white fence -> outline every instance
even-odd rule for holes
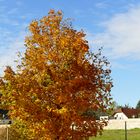
[[[129,129],[140,128],[140,118],[135,119],[137,118],[133,119],[129,119],[121,120],[116,120],[112,119],[114,120],[109,120],[108,125],[103,129],[124,129],[125,127],[125,121],[127,124],[127,129]]]

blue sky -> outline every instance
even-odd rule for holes
[[[86,32],[88,40],[92,50],[95,51],[102,46],[104,46],[103,55],[107,56],[112,66],[112,77],[114,82],[114,86],[111,93],[114,99],[117,103],[121,105],[128,104],[131,106],[135,107],[137,103],[140,98],[140,0],[115,0],[117,1],[110,0],[0,0],[0,75],[2,75],[5,66],[8,65],[15,67],[14,61],[17,57],[17,52],[24,49],[24,38],[28,33],[28,26],[31,21],[35,19],[39,19],[47,14],[50,9],[62,10],[64,14],[64,18],[71,18],[73,22],[73,27],[78,30],[82,29]]]

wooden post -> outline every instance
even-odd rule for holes
[[[6,134],[7,140],[9,140],[8,133],[8,125],[6,129]]]
[[[127,122],[125,120],[125,140],[127,140]]]

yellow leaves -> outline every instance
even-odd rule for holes
[[[60,10],[56,13],[58,13],[58,15],[62,15],[62,11]]]
[[[41,100],[40,99],[36,99],[35,102],[36,104],[40,104],[41,102]]]
[[[34,34],[39,33],[39,29],[38,22],[36,21],[32,21],[32,22],[29,27],[29,30]]]
[[[13,81],[14,80],[14,76],[15,74],[11,67],[9,66],[7,66],[4,72],[5,72],[4,78],[5,80],[9,80]]]
[[[1,78],[0,80],[0,87],[3,87],[4,86],[4,82]]]
[[[88,131],[92,133],[89,135],[96,135],[97,131],[100,131],[99,124],[95,123],[91,124],[91,117],[87,117],[83,116],[85,110],[90,108],[96,110],[101,109],[106,110],[110,102],[110,95],[109,93],[112,86],[110,75],[110,69],[105,69],[108,60],[100,58],[100,53],[96,55],[89,52],[89,47],[88,42],[84,39],[85,35],[83,31],[78,32],[72,28],[72,26],[62,20],[63,15],[61,11],[55,12],[54,10],[50,10],[48,16],[44,17],[40,20],[31,22],[29,26],[29,30],[31,33],[25,40],[26,52],[18,69],[20,72],[15,72],[9,67],[6,68],[4,77],[0,81],[0,89],[3,93],[2,97],[4,105],[6,104],[11,110],[11,117],[18,120],[19,119],[26,126],[25,131],[28,137],[31,139],[49,140],[54,139],[58,136],[62,139],[70,139],[75,134],[75,139],[80,139],[82,135],[89,136]],[[71,131],[71,125],[75,122],[77,130]],[[90,124],[86,126],[87,131],[83,129],[86,123],[83,122],[87,122]],[[19,129],[20,131],[24,131],[23,129]]]
[[[47,111],[49,112],[53,112],[57,114],[62,114],[62,115],[68,112],[68,109],[65,107],[63,107],[60,109],[55,108],[55,109],[48,106],[47,107]]]
[[[63,107],[60,109],[56,111],[60,114],[64,114],[67,113],[68,109],[67,111],[67,108]]]
[[[56,12],[52,9],[51,9],[48,14],[54,14]]]

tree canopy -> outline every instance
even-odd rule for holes
[[[48,15],[39,20],[33,20],[29,26],[30,34],[25,39],[26,52],[21,59],[21,64],[17,65],[17,70],[13,70],[9,65],[5,70],[4,76],[0,81],[0,92],[2,93],[1,102],[1,106],[9,110],[9,114],[14,123],[17,130],[22,131],[26,136],[26,138],[34,140],[67,140],[72,139],[80,140],[85,137],[94,136],[99,132],[101,132],[105,123],[96,120],[95,116],[85,115],[85,112],[90,109],[94,110],[95,112],[100,109],[105,112],[109,107],[111,103],[111,97],[110,92],[112,85],[112,80],[110,76],[111,71],[109,64],[105,56],[101,56],[101,50],[96,54],[89,51],[89,47],[88,42],[85,38],[85,32],[74,30],[71,24],[67,19],[63,21],[63,15],[61,11],[50,10]]]
[[[136,106],[136,109],[140,109],[140,100],[139,100]]]

